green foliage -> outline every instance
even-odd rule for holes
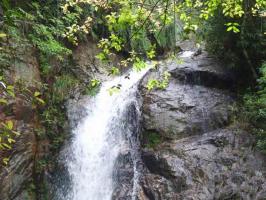
[[[43,98],[43,91],[45,88],[46,87],[38,82],[35,82],[36,86],[36,88],[32,88],[32,87],[26,85],[25,81],[21,80],[17,80],[15,84],[15,90],[16,95],[21,96],[23,96],[23,100],[26,105],[31,107],[35,111],[44,106],[45,106],[46,103]]]
[[[226,31],[233,31],[235,33],[239,33],[240,31],[238,27],[241,26],[239,24],[234,22],[234,23],[233,23],[230,22],[225,24],[227,27]]]
[[[96,79],[92,79],[91,81],[91,85],[92,87],[96,87],[100,85],[100,81]]]
[[[264,31],[266,27],[264,22],[262,23],[263,19],[259,13],[264,12],[266,4],[256,0],[252,1],[234,1],[228,0],[228,4],[224,3],[216,5],[210,16],[208,13],[208,20],[203,22],[204,29],[200,30],[203,32],[198,31],[206,41],[207,50],[222,59],[231,67],[238,67],[239,77],[247,86],[251,86],[252,80],[256,80],[260,71],[260,77],[258,80],[258,86],[257,91],[253,91],[249,92],[244,95],[245,108],[245,112],[242,112],[246,122],[250,122],[253,126],[253,130],[258,140],[257,146],[262,150],[265,151],[266,147],[265,143],[266,139],[265,127],[264,123],[266,119],[265,96],[265,84],[264,80],[266,75],[264,74],[265,64],[261,65],[266,56],[265,35]]]
[[[241,33],[238,37],[243,39],[245,34],[247,18],[259,18],[260,12],[264,10],[265,6],[264,2],[260,0],[253,0],[251,4],[246,0],[228,0],[224,1],[210,0],[205,1],[201,0],[186,0],[178,2],[172,0],[162,1],[149,0],[149,4],[139,0],[130,1],[126,0],[120,1],[80,1],[68,0],[63,7],[65,14],[75,13],[81,17],[65,35],[81,32],[92,30],[95,31],[99,26],[103,27],[107,27],[108,31],[101,35],[99,35],[100,39],[99,46],[103,51],[96,56],[102,61],[107,62],[112,54],[121,52],[122,50],[135,53],[130,55],[126,67],[130,62],[138,69],[143,67],[141,60],[143,56],[150,59],[155,58],[158,48],[171,49],[175,48],[176,37],[181,35],[179,27],[176,18],[182,21],[184,30],[191,31],[198,33],[204,33],[203,27],[219,13],[225,20],[222,24],[223,28],[223,32],[234,33]],[[125,63],[121,62],[120,65],[125,67]],[[96,20],[91,20],[95,16],[97,16]],[[80,21],[85,21],[82,26]],[[89,11],[84,14],[88,7]],[[86,19],[90,19],[86,24]],[[86,28],[81,28],[84,24]],[[240,45],[244,46],[243,41]],[[79,39],[76,36],[76,41]]]
[[[51,14],[47,11],[48,7],[41,8],[39,4],[35,3],[34,5],[36,14],[35,20],[33,22],[32,30],[28,37],[34,46],[38,48],[40,52],[40,58],[42,70],[43,74],[48,74],[52,72],[52,70],[49,63],[51,59],[56,59],[62,61],[65,56],[71,54],[71,50],[65,47],[60,40],[57,39],[62,36],[66,28],[62,20],[57,18]],[[45,23],[41,23],[44,17],[43,14],[46,14],[51,18],[49,22]]]
[[[25,52],[19,52],[34,46],[39,50],[39,58],[43,73],[46,75],[53,71],[49,64],[51,60],[63,60],[63,58],[72,52],[61,42],[62,36],[65,32],[68,25],[76,20],[67,15],[63,18],[58,18],[58,8],[53,1],[49,0],[46,3],[34,1],[23,9],[18,6],[4,6],[9,8],[4,11],[4,18],[3,31],[7,39],[1,39],[2,49],[0,53],[0,60],[2,61],[2,65],[9,67],[14,58],[20,59],[20,53],[22,54]]]
[[[40,118],[41,124],[44,128],[45,126],[45,131],[41,129],[35,131],[39,131],[37,133],[39,139],[45,139],[43,138],[49,139],[50,143],[50,150],[54,152],[58,152],[59,149],[62,145],[66,138],[66,135],[64,127],[65,123],[67,119],[66,116],[66,112],[64,108],[59,106],[55,104],[49,104],[51,105],[41,112],[39,111]]]
[[[154,79],[150,79],[147,84],[147,86],[146,86],[149,91],[153,90],[154,89],[163,89],[167,88],[168,84],[169,84],[169,80],[170,76],[171,76],[169,72],[165,71],[163,74],[163,78],[160,80]]]
[[[249,14],[246,6],[249,6],[251,11],[254,16],[258,15],[260,11],[263,11],[266,6],[265,0],[263,3],[261,0],[254,0],[250,2],[247,0],[223,0],[225,1],[209,0],[205,1],[199,0],[186,0],[177,5],[176,12],[180,14],[180,19],[185,23],[185,28],[196,31],[201,24],[208,20],[215,15],[217,11],[222,13],[222,15],[230,20],[232,20],[230,25],[232,28],[228,31],[234,31],[235,28],[237,28],[238,23],[234,23],[233,24],[234,20],[241,19],[244,15]]]
[[[167,49],[171,49],[173,50],[175,48],[176,44],[175,45],[176,41],[177,41],[181,40],[183,36],[182,35],[182,28],[180,24],[176,24],[172,23],[168,25],[167,24],[164,28],[163,26],[160,31],[156,31],[155,34],[156,42],[160,48],[161,47]]]
[[[120,87],[118,86],[114,86],[108,89],[108,91],[110,96],[114,95],[115,94],[120,92]]]
[[[177,4],[176,11],[181,21],[183,22],[184,28],[187,32],[194,32],[200,38],[207,42],[207,49],[224,60],[232,66],[240,66],[251,75],[253,79],[257,79],[257,72],[262,60],[266,57],[265,44],[265,22],[264,24],[265,19],[266,1],[260,0],[227,0],[223,1],[211,0],[204,1],[200,0],[184,0]]]
[[[132,49],[133,50],[140,53],[145,55],[145,54],[152,46],[152,44],[148,37],[148,34],[146,30],[142,29],[138,31],[138,33],[133,36],[131,42],[130,40],[130,44]]]
[[[63,46],[59,42],[54,39],[45,39],[47,40],[40,39],[40,36],[36,36],[38,37],[32,37],[32,40],[33,44],[37,46],[41,53],[42,53],[47,57],[55,56],[57,58],[61,60],[63,59],[62,55],[67,55],[71,53],[71,51]],[[51,34],[50,32],[49,34]]]
[[[205,28],[201,34],[206,41],[206,46],[207,50],[218,57],[226,62],[228,66],[235,67],[241,67],[240,70],[245,71],[252,75],[251,73],[252,67],[257,73],[262,60],[266,56],[265,39],[263,32],[264,29],[265,31],[266,25],[260,22],[262,20],[256,17],[248,19],[240,23],[238,23],[237,27],[240,31],[239,35],[225,30],[230,28],[233,32],[238,32],[238,30],[233,30],[234,29],[227,20],[221,13],[217,12],[214,17],[213,17],[205,24]],[[224,24],[230,25],[225,29]],[[253,75],[254,79],[256,77]],[[216,36],[219,35],[219,37]]]
[[[257,137],[258,141],[257,146],[266,153],[266,123],[265,125],[266,117],[266,62],[264,62],[261,68],[261,75],[258,81],[258,86],[259,84],[258,91],[254,94],[246,94],[244,98],[245,102],[246,112],[247,112],[248,120],[251,121],[254,127],[254,131]]]
[[[100,81],[96,79],[92,79],[89,84],[85,89],[84,93],[87,95],[92,96],[96,96],[97,92],[98,93],[100,89]]]
[[[16,96],[24,97],[23,98],[24,103],[31,107],[33,111],[46,104],[42,98],[42,93],[37,90],[30,89],[27,87],[20,80],[13,85],[8,84],[2,76],[0,78],[0,108],[2,112],[3,110],[2,117],[3,121],[0,124],[0,157],[4,165],[8,165],[9,157],[10,153],[14,150],[14,145],[20,133],[16,131],[15,120],[10,120],[9,117],[14,114],[13,111],[6,111],[6,108],[10,107],[16,99]]]
[[[149,91],[150,91],[155,88],[159,85],[159,81],[155,79],[150,79],[147,84],[147,86],[146,86]]]
[[[40,85],[36,83],[36,88],[32,88],[25,87],[25,84],[19,81],[11,85],[7,85],[4,80],[0,79],[0,107],[8,107],[10,100],[14,101],[14,96],[23,96],[24,103],[31,107],[34,112],[34,118],[40,122],[35,128],[35,132],[38,139],[48,139],[51,144],[51,149],[54,153],[58,151],[66,137],[64,127],[66,119],[66,113],[62,104],[65,99],[69,97],[72,90],[78,83],[77,79],[69,74],[69,69],[66,69],[63,61],[72,53],[70,49],[71,45],[67,44],[65,40],[65,34],[70,28],[80,17],[77,12],[73,13],[68,13],[63,16],[63,10],[60,9],[58,1],[49,0],[45,1],[34,0],[26,3],[15,1],[1,1],[0,4],[4,14],[0,33],[0,74],[13,74],[8,72],[10,66],[14,66],[14,62],[19,61],[25,57],[25,52],[33,50],[40,65],[41,78],[44,83]],[[13,148],[13,143],[16,138],[15,132],[7,129],[9,124],[8,120],[2,122],[0,127],[1,143],[2,147],[0,153],[4,163],[7,163],[10,151],[9,147]],[[36,173],[41,173],[42,168]],[[3,91],[2,85],[6,86]]]
[[[119,75],[120,74],[120,70],[116,67],[112,67],[110,71],[110,74],[115,75]]]
[[[108,39],[104,38],[99,41],[98,46],[98,47],[102,49],[102,52],[100,53],[96,56],[99,60],[103,61],[107,61],[109,56],[113,55],[112,54],[111,51],[112,49],[118,52],[122,50],[122,39],[117,36],[113,34],[112,33]]]
[[[7,165],[9,160],[9,158],[3,154],[6,151],[12,150],[13,145],[16,141],[17,136],[21,134],[16,131],[15,130],[14,124],[12,120],[7,120],[0,123],[0,157],[2,164]],[[6,106],[13,100],[14,100],[15,96],[14,86],[6,83],[6,82],[3,77],[4,76],[0,76],[0,108],[1,110]]]
[[[92,31],[92,35],[97,35],[93,33],[99,31],[99,27],[106,27],[108,31],[100,32],[97,37],[100,38],[98,46],[103,50],[95,57],[104,62],[108,62],[113,53],[127,52],[129,55],[128,61],[119,63],[120,66],[128,66],[129,63],[133,64],[137,70],[139,70],[144,67],[142,59],[144,57],[151,59],[155,57],[158,49],[161,48],[169,49],[174,47],[179,26],[175,26],[174,15],[174,9],[173,1],[157,1],[151,0],[147,3],[138,0],[130,1],[126,0],[120,1],[77,1],[69,0],[63,6],[64,14],[77,13],[75,10],[79,8],[81,18],[72,27],[65,35],[76,35],[80,32],[81,22],[88,18],[93,18],[96,20],[90,20],[87,31]],[[75,36],[75,43],[77,43],[79,38]],[[129,52],[137,52],[133,54]]]
[[[144,68],[146,67],[146,62],[138,57],[135,57],[134,60],[133,67],[136,71],[140,71]]]
[[[31,179],[31,183],[30,181],[27,185],[27,193],[24,195],[26,195],[26,199],[36,199],[36,195],[35,190],[36,192],[36,186]]]
[[[3,122],[1,123],[0,128],[0,150],[1,152],[11,150],[13,145],[16,141],[16,137],[20,135],[21,134],[14,130],[14,126],[13,121],[9,120],[5,122]],[[9,158],[7,157],[2,157],[2,163],[6,165],[8,164]]]
[[[41,97],[41,93],[37,91],[35,91],[33,97],[35,98],[32,98],[36,101],[37,105],[38,103],[44,105],[45,103],[45,102]]]
[[[35,169],[37,173],[41,173],[47,166],[49,162],[49,160],[45,159],[39,159],[38,161],[37,159],[36,168],[37,169]],[[34,187],[33,189],[35,189]]]
[[[4,104],[4,105],[8,103],[8,101],[9,101],[15,97],[15,95],[14,86],[10,84],[7,84],[3,77],[4,76],[0,76],[0,104]]]
[[[79,82],[76,78],[72,76],[67,74],[63,74],[63,75],[56,77],[56,79],[53,85],[52,101],[55,103],[59,103],[67,99],[71,93],[72,89],[75,88],[75,87]]]
[[[145,136],[144,140],[146,141],[145,143],[145,147],[154,149],[155,148],[162,142],[162,138],[161,137],[157,132],[147,131],[144,134],[144,138]]]

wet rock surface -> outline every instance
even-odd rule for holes
[[[235,86],[235,78],[233,70],[230,70],[224,66],[222,62],[208,55],[205,51],[201,51],[198,56],[196,51],[189,57],[181,57],[180,64],[172,61],[166,61],[167,68],[172,77],[178,81],[185,84],[196,85],[200,85],[208,87],[215,88],[230,90],[233,90]]]
[[[143,166],[140,159],[140,155],[139,148],[140,150],[139,137],[138,139],[139,133],[139,126],[140,114],[138,111],[138,106],[136,102],[131,102],[127,107],[126,111],[125,109],[124,121],[127,126],[123,132],[125,139],[122,150],[116,160],[114,167],[113,179],[114,181],[114,188],[112,196],[112,200],[127,200],[132,199],[132,197],[136,191],[136,179],[137,181],[139,176],[136,171],[142,171]],[[139,94],[134,94],[137,95]]]
[[[113,77],[108,76],[113,65],[117,66],[117,64],[121,58],[118,56],[111,55],[110,59],[110,63],[107,63],[103,64],[103,62],[99,61],[96,57],[101,51],[97,46],[97,42],[90,38],[87,38],[87,40],[80,44],[78,46],[73,52],[73,66],[71,69],[74,74],[78,77],[85,82],[87,82],[92,79],[96,78],[103,81],[111,78]]]
[[[142,157],[147,170],[142,177],[141,182],[143,191],[146,195],[145,199],[223,199],[261,199],[265,198],[265,166],[263,166],[266,160],[263,156],[255,152],[252,148],[252,139],[249,134],[243,131],[240,132],[238,128],[228,128],[224,129],[219,129],[202,135],[187,137],[180,140],[173,140],[170,142],[166,142],[160,146],[159,150],[152,150],[144,149],[142,153]]]
[[[181,199],[188,200],[235,200],[239,199],[248,200],[261,200],[266,198],[266,165],[266,157],[254,150],[254,139],[251,135],[232,123],[231,117],[234,104],[234,97],[232,87],[234,78],[216,61],[204,52],[198,56],[183,58],[183,63],[179,64],[171,60],[161,64],[171,75],[169,86],[163,90],[155,90],[148,92],[145,87],[149,78],[158,78],[161,71],[152,70],[148,76],[144,78],[141,87],[141,92],[143,96],[143,133],[150,132],[159,135],[160,141],[151,148],[143,136],[141,156],[144,167],[141,177],[138,199],[143,200],[177,200]]]
[[[128,150],[125,150],[125,152],[121,153],[117,159],[117,160],[114,167],[115,171],[113,175],[115,184],[115,188],[114,190],[112,199],[115,200],[124,200],[131,199],[131,195],[133,186],[133,182],[134,174],[133,163],[131,155],[128,148]]]
[[[144,97],[143,114],[143,118],[144,120],[143,125],[146,130],[154,130],[159,133],[163,137],[174,139],[202,133],[221,127],[229,123],[230,117],[230,107],[233,102],[232,98],[222,91],[215,89],[210,89],[202,86],[194,85],[185,85],[174,82],[176,81],[171,81],[168,87],[164,90],[156,90],[149,93]]]
[[[10,156],[10,161],[8,167],[4,168],[0,171],[0,199],[2,200],[8,199],[21,200],[28,199],[32,197],[28,187],[28,184],[33,181],[34,165],[34,161],[37,150],[37,144],[35,136],[33,133],[33,127],[23,123],[24,122],[19,122],[18,127],[18,131],[23,132],[23,133],[17,141],[15,145],[15,149]]]
[[[142,133],[136,132],[128,138],[133,139],[119,156],[115,165],[114,179],[115,183],[112,200],[127,200],[131,199],[134,175],[134,165],[133,161],[138,155],[142,159],[137,161],[137,168],[140,173],[137,199],[142,200],[248,200],[264,200],[266,196],[266,158],[254,149],[254,139],[251,134],[232,124],[231,120],[234,104],[234,78],[231,72],[226,71],[224,66],[204,52],[198,54],[193,53],[191,57],[182,58],[182,62],[173,60],[163,61],[159,70],[152,70],[143,79],[140,85],[140,92],[143,98],[142,117],[141,123],[142,127]],[[10,165],[7,170],[1,168],[0,177],[0,199],[7,200],[12,199],[21,200],[34,198],[29,189],[29,185],[33,180],[36,155],[49,154],[42,149],[42,143],[37,144],[34,132],[34,125],[30,114],[31,110],[27,107],[16,110],[16,120],[23,120],[17,126],[22,135],[17,141],[15,151],[11,154]],[[103,80],[108,79],[105,67],[99,67],[94,57],[97,52],[95,47],[86,45],[77,49],[74,56],[75,66],[72,71],[84,79],[89,79],[91,74],[98,74],[97,78]],[[84,105],[88,98],[80,99],[81,93],[68,102],[68,115],[73,116],[69,123],[72,128],[76,126],[78,121],[86,115]],[[159,78],[164,70],[168,71],[171,75],[169,85],[166,89],[147,91],[145,87],[149,78]],[[28,71],[25,76],[30,75],[32,80],[39,80],[36,63],[32,57]],[[138,121],[134,121],[136,113],[134,108],[129,107],[128,120],[132,122],[130,129],[138,129]],[[151,141],[144,137],[146,132],[160,136],[151,140],[156,140],[152,145],[146,144]],[[138,147],[139,136],[142,147],[136,156],[132,154],[132,143],[137,144],[134,148]],[[63,165],[58,167],[58,176],[65,178],[67,173]],[[190,46],[181,48],[189,50]],[[59,180],[67,183],[70,180]],[[22,74],[19,70],[14,74]]]
[[[44,146],[38,144],[35,133],[36,121],[36,113],[34,113],[31,102],[27,99],[27,95],[22,95],[18,94],[14,100],[9,100],[6,112],[2,110],[0,112],[0,121],[3,122],[10,119],[14,125],[14,129],[21,134],[14,139],[16,140],[11,151],[0,151],[0,158],[1,162],[0,169],[0,200],[19,200],[30,199],[34,197],[30,186],[34,181],[35,159],[38,152],[42,153],[47,150],[40,149]],[[32,47],[28,47],[27,50],[23,49],[20,49],[21,55],[20,59],[14,59],[14,63],[10,66],[10,70],[6,76],[12,81],[20,81],[30,88],[38,88],[37,82],[41,81],[40,77],[39,66],[36,56],[35,58],[35,49]],[[3,158],[8,158],[9,162],[7,166],[3,166],[2,161]]]

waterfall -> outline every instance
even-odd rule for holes
[[[139,156],[138,153],[138,140],[136,135],[139,127],[139,118],[140,114],[139,110],[140,102],[137,96],[137,84],[147,71],[148,68],[139,72],[131,71],[129,77],[122,76],[110,81],[103,83],[99,93],[91,100],[86,105],[88,115],[78,123],[77,127],[73,131],[73,137],[70,144],[67,148],[67,155],[64,161],[67,167],[70,178],[70,186],[68,187],[67,194],[61,194],[59,199],[70,200],[111,200],[115,185],[113,174],[116,160],[120,153],[128,145],[130,148],[130,152],[133,162],[134,174],[131,198],[135,199],[137,190],[138,178],[137,164]],[[108,90],[115,86],[120,86],[120,91],[111,95]]]

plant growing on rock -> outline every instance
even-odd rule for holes
[[[9,121],[3,122],[1,123],[0,128],[0,158],[2,159],[2,163],[6,165],[8,164],[9,158],[5,156],[5,152],[11,150],[12,150],[13,145],[16,141],[16,137],[20,135],[21,134],[14,130],[14,125],[12,120],[7,120]]]
[[[97,79],[92,79],[89,84],[85,89],[84,93],[87,95],[94,96],[99,92],[100,88],[100,86],[101,82]]]
[[[147,86],[148,91],[150,91],[154,89],[164,89],[168,86],[169,82],[169,80],[170,76],[171,76],[169,72],[165,71],[163,74],[163,76],[161,80],[154,79],[150,79],[148,82],[146,88]]]
[[[19,137],[19,133],[15,131],[14,125],[12,120],[7,120],[0,123],[0,157],[2,161],[3,164],[7,165],[9,160],[9,158],[5,156],[5,152],[13,149],[12,148],[12,147],[16,140],[15,140],[18,135]],[[0,78],[0,110],[2,111],[5,106],[9,104],[9,102],[13,100],[15,96],[14,90],[14,86],[8,84],[4,81],[2,75]],[[1,116],[2,120],[5,116]]]
[[[249,121],[251,121],[253,126],[253,131],[256,135],[258,140],[257,146],[266,153],[266,128],[265,124],[266,116],[266,63],[264,62],[261,68],[261,77],[258,81],[259,86],[257,91],[256,93],[246,94],[244,97],[246,110]]]

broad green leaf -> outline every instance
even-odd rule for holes
[[[18,136],[20,135],[20,133],[16,131],[13,131],[11,132]]]
[[[7,104],[7,100],[2,98],[0,98],[0,105],[2,103],[3,104]]]
[[[2,144],[6,149],[10,149],[13,148],[9,145],[5,143],[2,143]]]
[[[97,87],[100,83],[100,81],[96,79],[92,79],[91,82],[91,86],[93,87]]]
[[[42,99],[38,97],[36,97],[36,100],[42,104],[45,104],[45,101]]]
[[[41,95],[41,93],[37,91],[35,91],[34,94],[35,97],[37,97]]]
[[[3,158],[2,160],[5,165],[7,165],[9,161],[9,158]]]
[[[8,85],[7,88],[7,90],[14,90],[14,86],[10,85]]]
[[[7,139],[9,144],[15,143],[15,140],[11,138],[9,138]]]
[[[3,38],[8,36],[4,33],[0,33],[0,38]]]
[[[114,75],[119,75],[120,74],[120,70],[116,67],[112,67],[111,70],[111,74]]]
[[[13,122],[10,120],[6,122],[7,128],[10,130],[14,129],[13,128]]]

